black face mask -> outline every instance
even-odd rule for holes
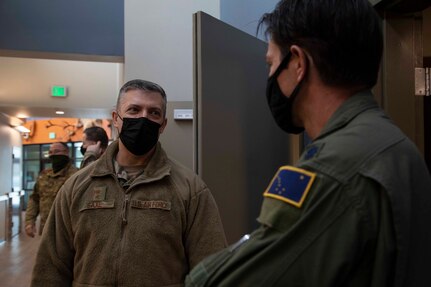
[[[294,134],[298,134],[304,131],[304,127],[298,127],[293,124],[292,117],[292,112],[293,102],[298,94],[300,89],[301,82],[296,86],[290,97],[286,97],[281,90],[278,83],[277,78],[281,73],[287,66],[291,56],[290,51],[282,61],[274,73],[268,78],[267,85],[266,94],[269,107],[274,118],[279,127],[285,131]]]
[[[52,163],[52,168],[54,172],[55,173],[56,173],[65,167],[70,162],[70,158],[68,156],[64,155],[52,155],[49,157]]]
[[[129,151],[135,155],[144,155],[154,147],[158,141],[159,135],[160,124],[152,121],[147,118],[143,117],[137,118],[124,118],[124,119],[119,116],[123,121],[122,129],[119,136],[121,140],[124,145]]]
[[[86,149],[85,147],[81,146],[80,151],[82,155],[85,155]]]

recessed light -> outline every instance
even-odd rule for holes
[[[28,115],[23,113],[19,113],[15,116],[18,118],[23,119],[28,118]]]

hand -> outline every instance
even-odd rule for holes
[[[36,226],[34,223],[32,224],[27,224],[25,227],[25,231],[27,235],[33,238],[35,235],[37,231]]]
[[[96,144],[91,145],[87,146],[87,150],[85,151],[89,151],[92,152],[98,157],[103,153],[103,149],[100,147],[101,143],[99,140]]]

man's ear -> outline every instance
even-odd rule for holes
[[[162,134],[167,124],[167,118],[165,118],[163,123],[162,124],[160,129],[159,130],[159,135]]]
[[[300,82],[305,76],[307,72],[308,66],[308,56],[304,50],[300,47],[296,45],[291,45],[290,50],[292,54],[292,58],[295,59],[295,64],[294,66],[297,77],[297,82]]]
[[[112,113],[112,121],[115,128],[116,126],[117,130],[119,129],[119,125],[118,120],[119,119],[118,114],[116,110],[113,110]]]

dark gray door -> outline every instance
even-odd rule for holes
[[[259,213],[263,193],[279,166],[289,164],[289,137],[276,126],[268,108],[265,95],[266,81],[268,73],[265,62],[266,43],[210,16],[202,12],[194,14],[194,63],[195,67],[194,76],[195,83],[194,94],[194,130],[195,136],[194,159],[195,169],[210,188],[217,202],[229,242],[231,243],[239,239],[243,234],[252,231],[257,225],[256,219]]]

